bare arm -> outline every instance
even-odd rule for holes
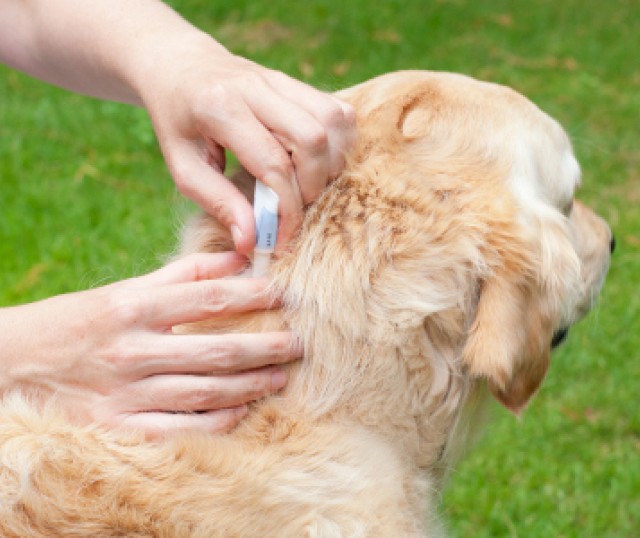
[[[145,55],[152,55],[155,41],[169,30],[171,39],[192,38],[197,31],[161,2],[116,0],[107,1],[55,0],[0,0],[0,58],[6,63],[33,76],[62,87],[96,97],[142,105],[138,80],[145,63]]]
[[[280,196],[281,225],[278,240],[280,248],[290,239],[301,221],[303,205],[315,199],[329,180],[339,174],[344,164],[344,155],[355,137],[354,114],[350,106],[282,74],[233,55],[211,37],[195,28],[163,3],[155,0],[0,0],[0,60],[51,83],[90,95],[145,106],[149,112],[165,158],[178,188],[231,229],[238,251],[248,254],[254,246],[255,233],[251,209],[245,199],[222,175],[225,163],[223,147],[230,149],[250,172],[273,188]]]

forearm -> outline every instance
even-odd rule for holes
[[[152,73],[157,63],[166,64],[168,58],[178,57],[192,47],[207,47],[224,52],[223,47],[188,23],[161,1],[153,0],[0,0],[0,60],[18,69],[54,84],[93,96],[135,104],[142,104],[145,82]]]
[[[70,376],[75,372],[80,372],[77,357],[81,357],[88,352],[83,335],[87,318],[91,315],[90,308],[76,308],[82,301],[83,293],[74,294],[76,300],[68,300],[72,295],[54,297],[37,302],[13,307],[0,308],[0,394],[15,388],[27,388],[28,393],[34,389],[51,388],[51,381],[60,375]]]

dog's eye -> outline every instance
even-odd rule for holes
[[[569,203],[565,205],[562,209],[562,213],[566,216],[569,217],[572,211],[574,202],[573,198],[572,198]]]

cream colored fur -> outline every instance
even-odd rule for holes
[[[547,370],[553,332],[574,322],[588,311],[600,288],[609,263],[610,230],[602,220],[578,202],[568,213],[580,173],[566,136],[558,124],[513,90],[451,74],[404,72],[384,76],[339,93],[358,110],[359,141],[344,172],[309,210],[293,251],[273,264],[274,291],[284,297],[284,310],[177,328],[181,332],[247,331],[289,326],[304,339],[305,359],[290,368],[290,383],[283,393],[254,405],[246,421],[228,436],[181,435],[161,443],[147,444],[140,437],[71,425],[52,407],[36,410],[18,394],[6,398],[0,412],[0,535],[10,537],[92,536],[233,537],[385,537],[440,536],[444,533],[435,513],[443,480],[462,450],[489,389],[506,407],[518,413],[538,388]],[[229,237],[215,221],[203,215],[186,229],[181,254],[229,248]],[[252,189],[245,173],[236,180],[248,192]]]

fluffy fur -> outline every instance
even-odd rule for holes
[[[182,434],[159,444],[144,443],[140,437],[71,425],[52,406],[36,410],[17,394],[6,398],[0,412],[0,535],[10,537],[92,536],[241,537],[268,536],[441,536],[443,531],[434,513],[442,483],[464,446],[489,391],[512,412],[520,412],[538,388],[548,368],[553,331],[567,327],[587,312],[598,293],[609,263],[610,230],[601,219],[579,203],[571,205],[580,174],[568,140],[560,126],[514,90],[457,75],[404,71],[384,76],[339,93],[357,109],[359,139],[344,172],[309,210],[292,252],[273,263],[274,291],[285,298],[282,312],[255,314],[177,328],[181,332],[247,331],[289,326],[304,338],[305,359],[290,368],[290,384],[282,393],[254,405],[247,419],[227,437]],[[213,219],[202,215],[186,229],[181,254],[229,248],[229,236]],[[250,193],[250,179],[242,172],[235,181]]]

